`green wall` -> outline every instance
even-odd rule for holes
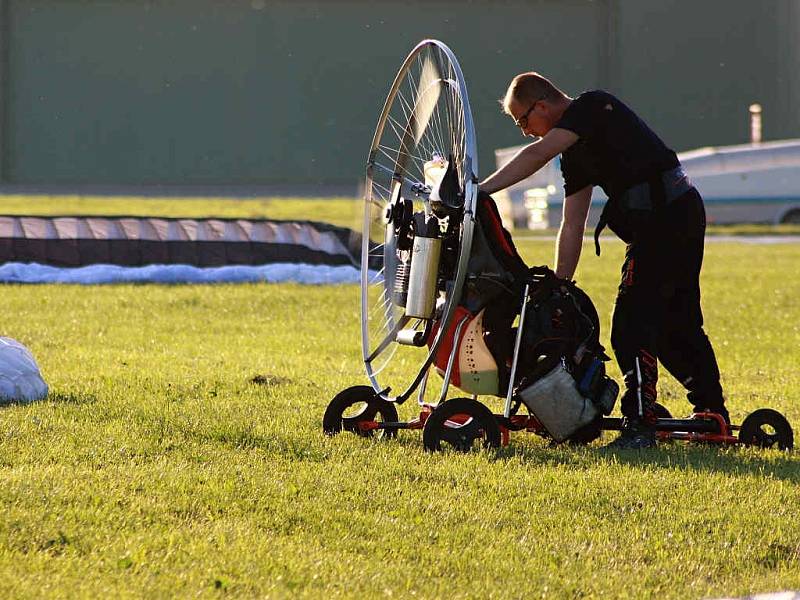
[[[371,1],[163,0],[0,0],[0,48],[6,48],[0,64],[0,145],[3,182],[15,184],[209,185],[354,184],[362,175],[365,155],[383,98],[404,55],[423,37],[439,37],[453,48],[465,73],[478,133],[480,172],[486,174],[493,168],[493,149],[523,141],[509,121],[500,114],[496,100],[513,74],[533,68],[549,75],[569,92],[605,86],[631,102],[676,149],[747,141],[747,105],[758,100],[764,105],[765,139],[800,135],[795,105],[798,90],[796,1],[780,0],[752,3],[741,0],[710,0],[698,3],[683,0]]]
[[[762,0],[758,2],[711,0],[688,2],[684,0],[621,2],[615,16],[613,84],[675,148],[680,150],[707,145],[749,142],[749,104],[762,103],[764,118],[764,139],[780,139],[800,136],[800,115],[797,109],[800,75],[798,56],[798,2],[794,0]]]

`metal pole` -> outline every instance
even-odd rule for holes
[[[453,346],[447,363],[440,397],[438,403],[442,403],[446,398],[447,392],[449,388],[453,365],[459,349],[461,330],[468,320],[468,316],[464,316],[456,327],[453,339]],[[425,375],[427,379],[427,371]]]
[[[756,145],[761,143],[762,139],[762,108],[760,104],[755,103],[750,105],[749,109],[750,115],[751,144]]]
[[[529,297],[529,293],[530,283],[527,283],[525,287],[519,320],[517,334],[515,342],[511,371],[509,379],[507,394],[504,409],[504,414],[505,418],[510,418],[512,402],[514,383],[519,355],[521,341],[523,334],[526,309]]]

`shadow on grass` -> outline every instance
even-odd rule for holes
[[[633,450],[608,450],[596,445],[581,447],[563,445],[559,446],[549,446],[545,443],[534,445],[515,443],[513,435],[509,446],[493,450],[475,450],[490,454],[492,460],[522,463],[522,467],[543,467],[565,466],[589,469],[597,466],[615,463],[650,471],[656,468],[675,471],[718,473],[735,476],[767,477],[800,484],[800,454],[793,452],[766,451],[761,455],[758,450],[729,447],[704,447],[683,442],[663,443],[656,449],[639,451]],[[421,432],[404,432],[395,439],[383,440],[379,443],[398,445],[410,451],[422,449]],[[444,454],[460,455],[455,450],[447,449]]]
[[[628,450],[606,449],[600,444],[609,441],[597,442],[587,446],[561,445],[551,445],[534,434],[512,432],[509,445],[495,450],[481,450],[493,454],[494,461],[518,461],[529,466],[564,466],[590,468],[611,463],[650,470],[657,468],[668,470],[703,472],[742,476],[765,477],[800,483],[800,451],[761,450],[756,448],[736,445],[702,445],[698,443],[675,441],[660,442],[657,448],[646,450]],[[395,439],[385,442],[401,445],[410,449],[422,447],[422,432],[404,431]],[[523,440],[527,437],[536,441],[532,444]]]
[[[480,450],[492,454],[494,461],[518,461],[527,466],[564,466],[589,468],[612,463],[651,470],[655,467],[672,470],[717,473],[739,476],[769,477],[800,484],[800,453],[795,451],[783,452],[733,446],[702,446],[695,443],[674,441],[661,443],[657,448],[646,450],[608,450],[599,445],[579,446],[561,445],[551,446],[544,442],[534,444],[520,443],[521,436],[534,434],[517,433],[511,436],[510,445],[494,450]],[[383,441],[388,444],[398,444],[410,450],[422,448],[422,432],[401,432],[397,438]],[[444,452],[456,453],[449,449]]]
[[[757,449],[747,449],[728,446],[701,446],[687,442],[662,443],[656,449],[640,450],[611,450],[598,446],[578,447],[562,446],[550,447],[544,446],[536,448],[528,446],[514,445],[513,438],[510,445],[497,451],[497,459],[504,460],[515,458],[525,463],[541,465],[582,465],[589,468],[593,465],[614,463],[651,470],[655,467],[664,469],[727,474],[739,476],[769,477],[800,484],[800,456],[795,452],[764,451],[762,455]]]
[[[618,464],[650,471],[657,468],[674,471],[717,473],[738,476],[766,477],[800,483],[800,454],[793,452],[764,451],[726,446],[704,446],[683,442],[662,443],[658,448],[647,450],[607,450],[598,445],[582,446],[549,446],[545,443],[520,443],[523,433],[512,435],[510,445],[496,450],[484,450],[493,460],[521,463],[521,467],[550,466],[568,466],[588,469],[609,464]],[[301,435],[287,435],[264,434],[251,424],[218,424],[210,427],[191,427],[182,431],[182,435],[202,443],[210,442],[237,450],[259,450],[296,460],[315,462],[324,462],[330,458],[330,449]],[[393,439],[362,439],[363,445],[382,444],[398,446],[410,452],[417,452],[422,449],[422,431],[402,431]],[[344,432],[335,437],[354,435]],[[319,430],[320,439],[325,438]]]
[[[76,394],[68,393],[50,392],[45,398],[36,400],[16,400],[3,399],[0,403],[0,408],[18,407],[31,406],[43,403],[72,404],[78,405],[83,404],[91,404],[96,401],[96,397],[92,394]]]
[[[0,402],[0,410],[4,408],[26,406],[37,403],[42,402],[41,400],[37,400],[29,401],[3,398]]]

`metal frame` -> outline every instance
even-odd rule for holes
[[[402,403],[409,397],[424,379],[448,330],[461,296],[473,237],[475,205],[477,198],[477,147],[473,122],[464,77],[455,55],[447,46],[438,40],[428,39],[419,43],[405,59],[393,82],[382,109],[369,151],[362,243],[361,288],[361,324],[363,357],[367,375],[375,391],[385,400]],[[445,82],[457,89],[463,113],[464,140],[465,152],[463,167],[464,188],[465,192],[464,211],[461,226],[461,245],[455,273],[439,324],[439,328],[416,377],[408,387],[394,397],[389,395],[390,389],[379,381],[378,374],[372,367],[372,358],[369,351],[368,313],[369,263],[369,239],[370,211],[372,200],[372,177],[377,151],[389,114],[399,90],[416,58],[426,48],[432,46],[442,52],[449,62],[456,79]],[[445,381],[445,392],[450,381]]]
[[[519,317],[519,321],[512,360],[512,366],[510,374],[503,415],[508,419],[511,415],[511,409],[514,383],[523,333],[525,316],[529,295],[530,284],[526,283],[524,290],[523,298]]]
[[[455,330],[453,340],[454,338],[453,346],[449,355],[445,373],[443,377],[443,384],[439,399],[439,403],[444,402],[449,387],[452,374],[452,370],[455,358],[458,354],[459,345],[459,341],[463,327],[468,320],[468,316],[464,316],[458,323]],[[429,367],[427,367],[425,372],[427,376]]]

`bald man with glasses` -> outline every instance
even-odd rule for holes
[[[539,73],[529,72],[514,77],[500,103],[525,136],[539,137],[516,154],[510,162],[481,182],[480,189],[490,194],[506,188],[533,174],[560,153],[566,195],[555,251],[555,272],[561,278],[572,279],[579,261],[593,187],[598,184],[608,197],[595,232],[596,253],[600,255],[599,234],[606,225],[628,244],[612,321],[611,342],[626,384],[620,405],[624,418],[624,428],[612,447],[635,450],[655,446],[655,404],[659,362],[683,384],[696,412],[713,411],[728,420],[714,351],[703,329],[699,281],[704,246],[705,214],[702,198],[685,175],[675,153],[625,104],[604,90],[587,91],[572,99]]]

